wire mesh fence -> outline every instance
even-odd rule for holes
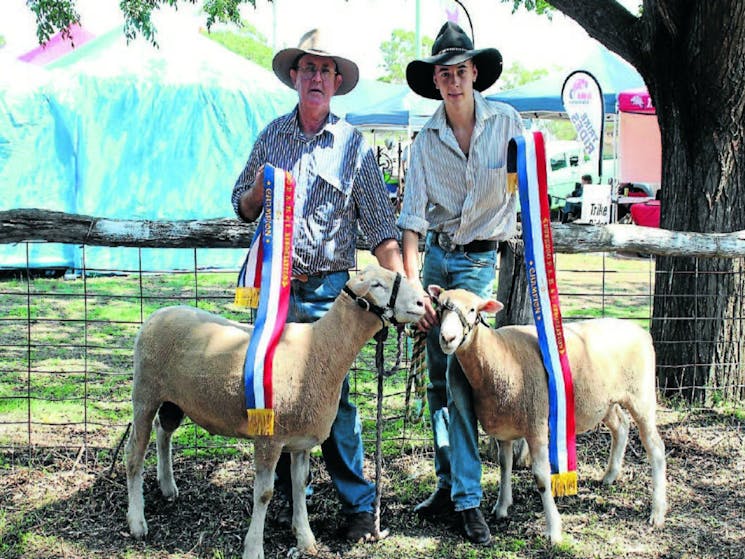
[[[192,269],[186,270],[86,268],[83,245],[83,266],[73,272],[26,269],[6,270],[0,282],[0,414],[0,447],[14,452],[41,446],[53,448],[82,448],[85,454],[117,450],[125,435],[131,414],[130,397],[134,340],[142,323],[154,310],[171,305],[190,305],[243,322],[253,322],[254,311],[236,309],[232,303],[237,270],[202,269],[195,249]],[[385,384],[386,418],[386,442],[403,448],[408,444],[423,445],[427,440],[411,431],[404,404],[409,362],[410,338],[391,336],[385,345],[385,362],[388,368],[397,364]],[[377,397],[375,381],[374,342],[369,342],[351,368],[351,388],[365,426],[365,438],[374,440],[375,402]],[[175,446],[195,452],[204,449],[233,446],[244,443],[211,436],[199,427],[188,422],[178,431]]]
[[[130,398],[133,344],[140,325],[155,309],[174,304],[192,305],[243,322],[254,320],[251,312],[237,311],[232,305],[236,271],[208,269],[200,265],[200,251],[193,248],[193,266],[187,270],[169,270],[143,264],[127,269],[86,268],[85,246],[80,270],[38,270],[28,266],[5,271],[0,284],[0,445],[12,454],[40,447],[81,449],[84,455],[116,454],[125,436],[131,412]],[[556,254],[556,265],[564,320],[612,316],[636,321],[651,329],[655,320],[673,321],[688,318],[671,316],[653,319],[656,260],[650,255],[604,253]],[[400,364],[384,384],[384,439],[387,446],[401,452],[429,448],[431,438],[426,411],[419,416],[425,403],[422,391],[412,394],[407,392],[412,343],[408,336],[398,340],[393,335],[385,345],[385,362],[389,368],[396,362],[400,346]],[[374,358],[375,348],[372,340],[363,348],[351,371],[351,388],[362,417],[365,441],[369,444],[375,439],[376,372]],[[248,443],[211,436],[195,424],[188,424],[177,432],[175,445],[196,454],[205,449],[229,448]],[[721,393],[730,388],[714,383],[706,389]],[[743,370],[742,362],[723,364]],[[735,312],[733,320],[742,322],[742,312]],[[692,293],[685,296],[704,299],[704,295]],[[716,369],[722,363],[709,363],[705,366]],[[361,261],[370,256],[361,252]],[[706,309],[705,299],[698,308]],[[733,389],[743,391],[741,383]]]

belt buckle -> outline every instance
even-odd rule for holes
[[[437,233],[437,242],[441,249],[447,252],[452,252],[455,247],[449,234],[444,232]]]

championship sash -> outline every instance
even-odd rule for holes
[[[577,495],[574,401],[572,377],[564,339],[553,255],[553,247],[547,186],[545,147],[542,132],[533,132],[511,139],[508,149],[508,181],[514,187],[516,180],[520,198],[522,230],[525,248],[525,259],[529,288],[529,293],[541,352],[548,379],[549,415],[549,457],[551,469],[551,488],[554,496]]]
[[[264,210],[245,261],[239,275],[235,304],[257,308],[253,333],[247,350],[244,368],[244,383],[249,435],[274,435],[274,421],[272,375],[273,357],[287,317],[289,307],[292,261],[292,246],[295,181],[289,173],[266,164],[264,174]]]

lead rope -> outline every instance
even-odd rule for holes
[[[373,539],[380,540],[388,536],[388,530],[381,531],[380,526],[382,487],[382,450],[383,414],[383,395],[384,379],[397,371],[400,365],[402,352],[403,329],[398,327],[397,350],[396,362],[391,370],[385,372],[384,363],[384,344],[388,335],[388,328],[384,327],[375,334],[376,346],[375,361],[377,372],[377,396],[376,429],[375,471],[376,489],[374,508],[374,530]]]
[[[413,339],[412,348],[412,353],[406,387],[405,402],[405,409],[409,420],[413,423],[418,423],[423,418],[424,405],[426,394],[426,382],[425,378],[426,368],[425,350],[426,348],[426,333],[418,331],[415,326],[412,328],[407,327],[407,335]],[[412,407],[412,390],[414,395]]]
[[[375,334],[376,346],[375,360],[378,380],[377,387],[376,437],[375,467],[376,489],[374,511],[374,524],[375,530],[374,539],[378,540],[384,538],[387,534],[382,534],[380,528],[380,523],[382,487],[382,410],[384,373],[383,354],[384,343],[387,338],[389,328],[385,327]]]

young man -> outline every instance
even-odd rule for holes
[[[440,30],[432,48],[432,56],[411,62],[407,68],[407,81],[412,90],[425,97],[444,100],[442,104],[422,129],[413,145],[403,204],[398,224],[403,231],[404,267],[409,278],[418,278],[418,244],[420,236],[426,236],[426,249],[422,274],[423,285],[437,284],[445,288],[463,288],[490,297],[495,273],[498,242],[514,236],[516,229],[516,194],[508,189],[506,168],[507,146],[510,139],[522,133],[520,114],[507,105],[487,102],[480,93],[495,82],[502,70],[501,54],[494,48],[474,49],[471,39],[455,23],[447,22]],[[482,496],[477,420],[473,409],[471,388],[455,356],[446,357],[440,349],[438,320],[430,302],[425,300],[426,312],[418,324],[419,329],[427,332],[427,358],[429,371],[428,402],[434,432],[435,462],[438,486],[430,497],[414,509],[419,515],[431,517],[458,512],[467,539],[482,545],[490,541],[490,531],[479,509]]]
[[[297,91],[300,102],[292,112],[273,121],[260,133],[248,160],[233,189],[232,202],[237,215],[247,221],[255,221],[262,211],[263,189],[261,178],[264,163],[268,163],[291,172],[296,181],[293,268],[289,321],[313,322],[326,312],[349,278],[349,269],[355,265],[357,226],[363,231],[379,264],[394,271],[403,272],[395,218],[382,177],[373,154],[359,132],[330,112],[331,97],[350,92],[359,80],[356,63],[320,48],[318,31],[313,30],[302,37],[299,47],[280,50],[273,59],[273,71],[282,82]],[[355,406],[349,400],[349,381],[344,379],[338,413],[329,438],[322,445],[323,457],[348,519],[341,532],[348,540],[356,541],[374,532],[373,506],[376,487],[363,477],[364,459],[360,420]],[[279,493],[291,497],[288,454],[284,454],[277,467]]]

